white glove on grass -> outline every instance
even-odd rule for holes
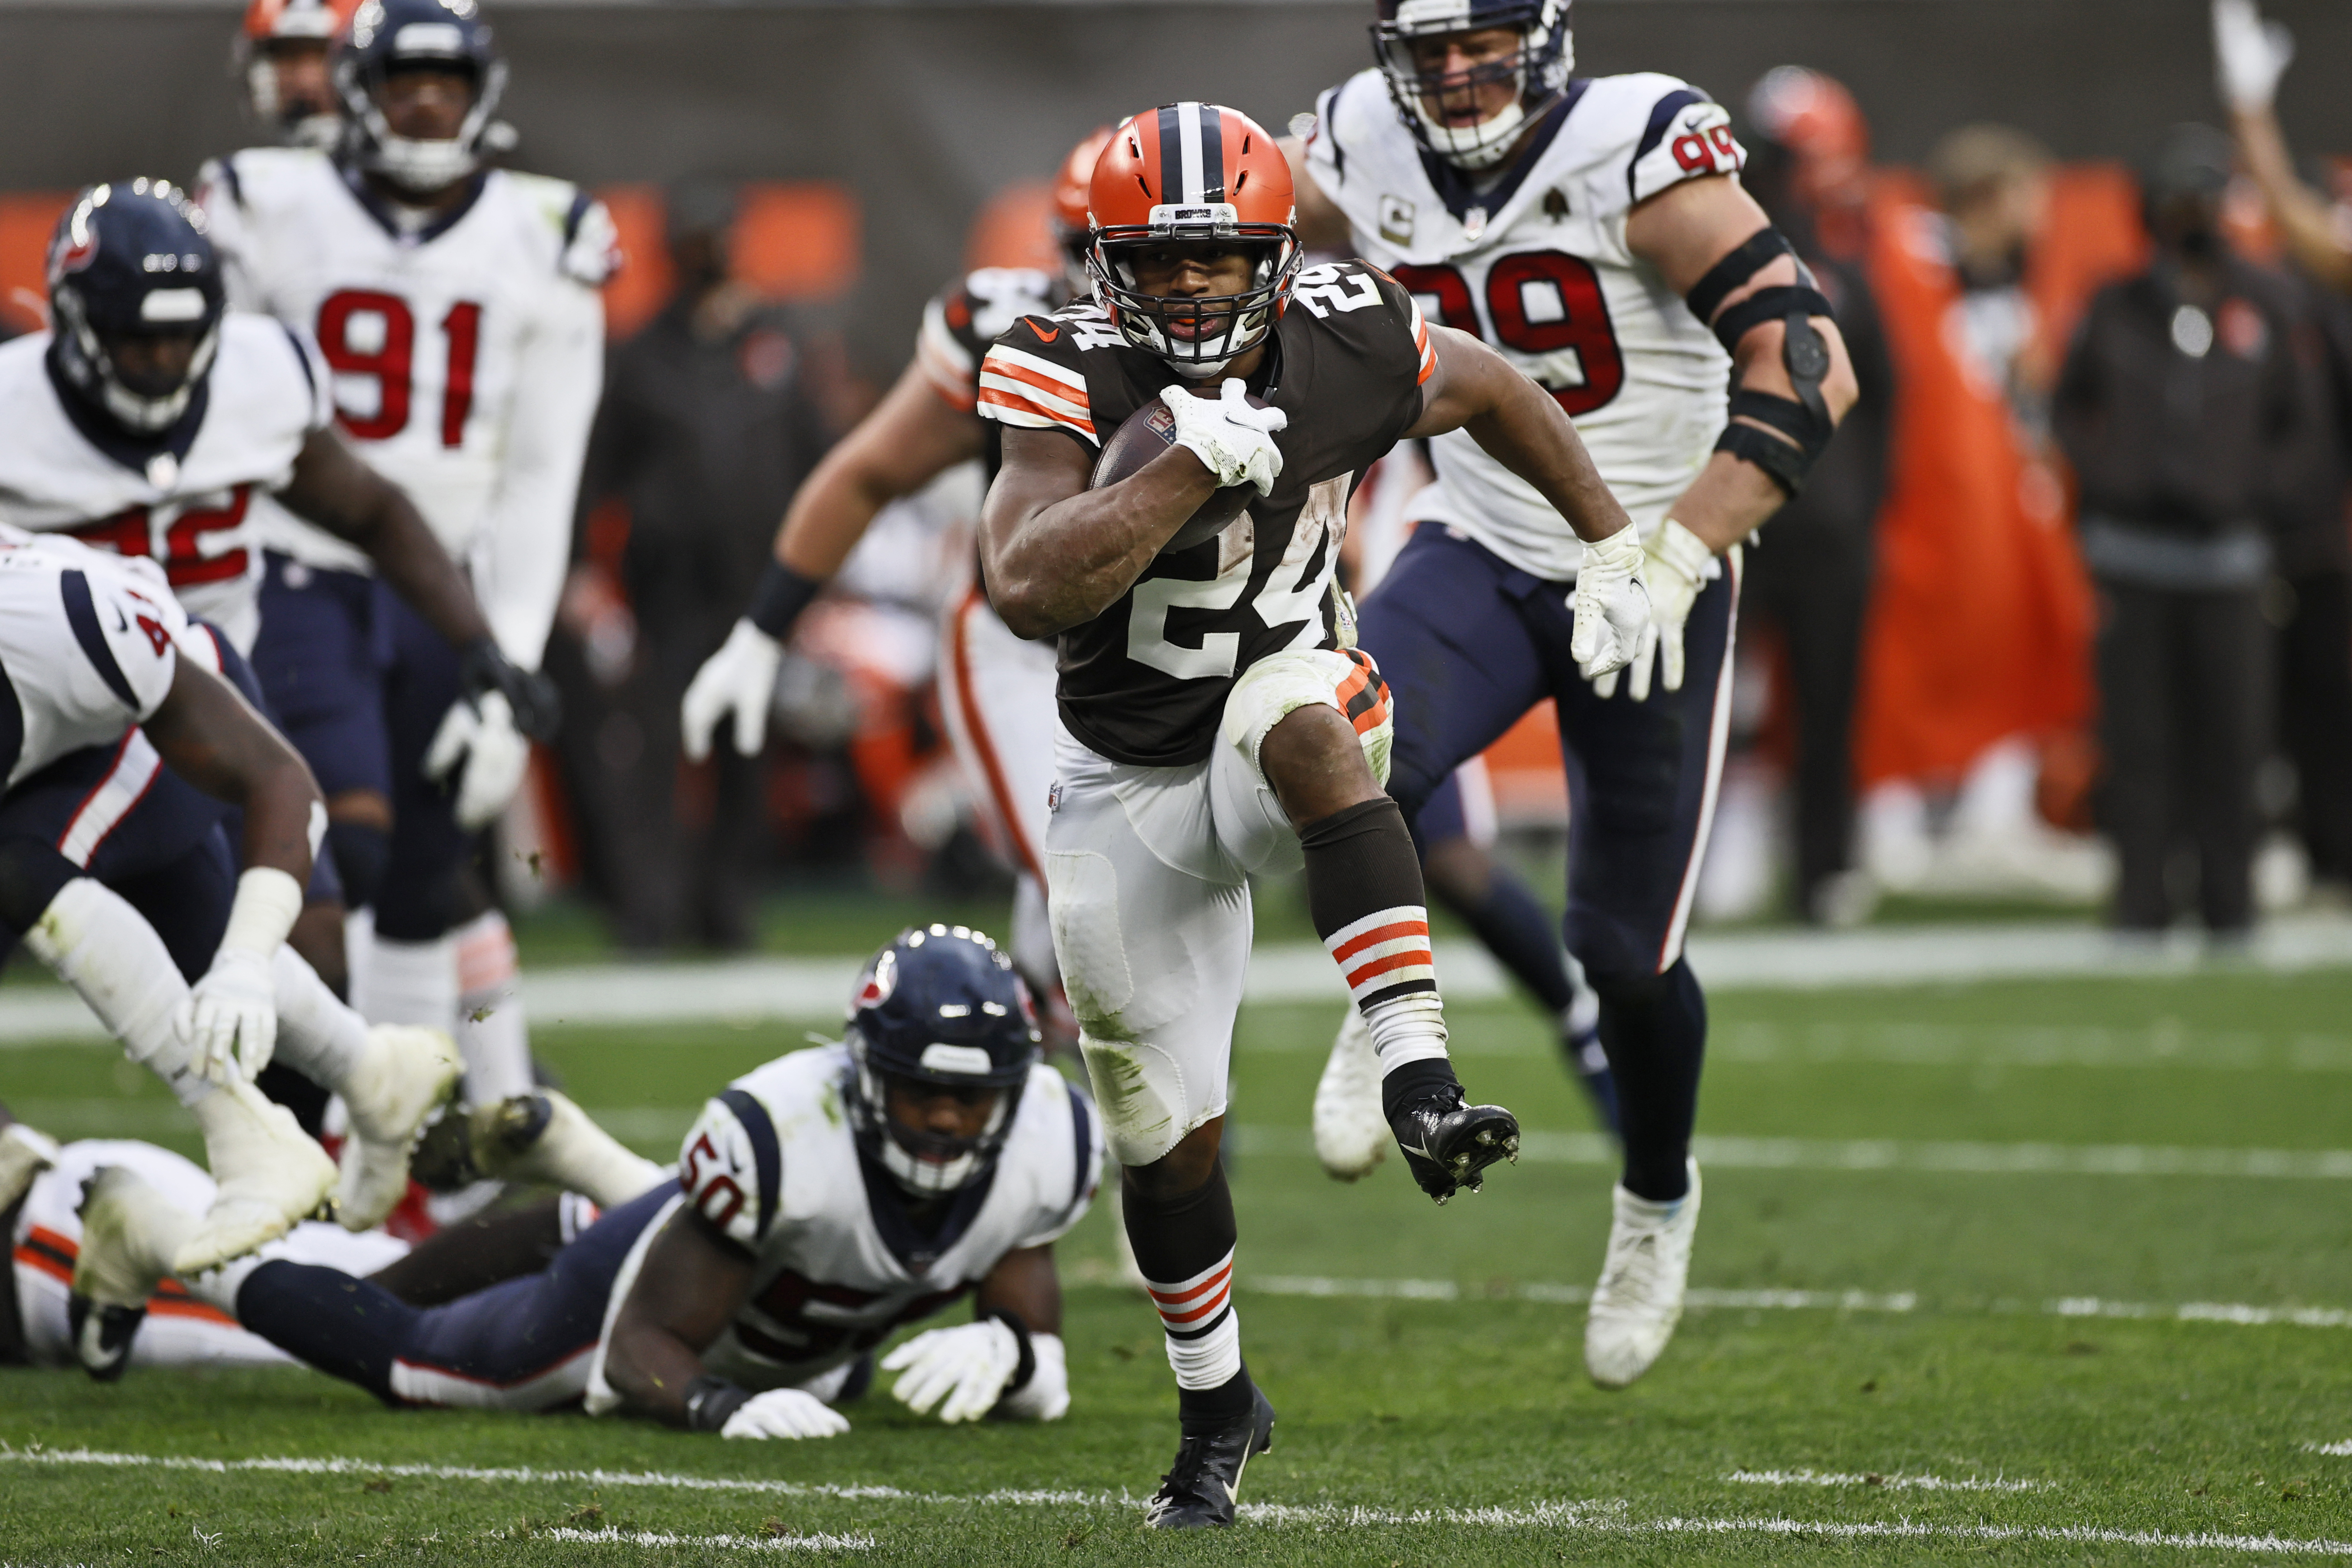
[[[471,833],[495,820],[520,787],[529,762],[530,744],[515,725],[511,706],[504,694],[491,690],[471,702],[462,698],[449,709],[432,739],[424,765],[425,777],[447,788],[455,775],[455,815],[459,825]]]
[[[758,757],[763,749],[768,718],[784,652],[782,643],[745,618],[737,620],[725,643],[704,663],[687,689],[681,707],[684,748],[690,760],[699,762],[709,755],[718,725],[731,713],[734,748],[744,757]]]
[[[1570,651],[1583,677],[1592,680],[1625,666],[1637,655],[1651,620],[1651,602],[1644,576],[1645,556],[1636,529],[1631,524],[1600,541],[1585,543],[1578,579],[1570,601],[1574,618]]]
[[[1644,577],[1651,601],[1651,625],[1643,634],[1639,651],[1627,672],[1628,695],[1636,702],[1646,700],[1651,689],[1654,666],[1661,666],[1663,691],[1678,692],[1683,685],[1685,664],[1683,632],[1690,610],[1705,581],[1717,574],[1713,554],[1703,542],[1674,518],[1667,518],[1647,548]],[[1594,680],[1596,693],[1604,699],[1613,696],[1619,676],[1612,671]]]
[[[948,1424],[981,1419],[992,1409],[1017,1369],[1020,1358],[1019,1340],[1011,1328],[1000,1321],[990,1319],[963,1325],[927,1332],[899,1346],[879,1364],[884,1372],[904,1372],[891,1389],[893,1396],[918,1414],[929,1414],[936,1404],[939,1419]]]
[[[1181,385],[1164,388],[1160,399],[1173,415],[1176,432],[1173,444],[1192,451],[1216,477],[1221,487],[1250,483],[1264,496],[1269,494],[1284,463],[1273,436],[1286,427],[1287,414],[1276,408],[1255,409],[1246,402],[1244,383],[1239,378],[1226,378],[1216,400],[1198,398]]]
[[[849,1422],[835,1410],[805,1391],[787,1388],[761,1393],[749,1399],[730,1416],[720,1429],[723,1439],[803,1439],[833,1437],[851,1430]]]
[[[2264,21],[2252,0],[2212,0],[2211,17],[2220,94],[2238,112],[2254,114],[2268,111],[2273,104],[2277,83],[2294,56],[2294,37],[2283,23]]]

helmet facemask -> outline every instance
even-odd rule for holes
[[[1403,0],[1393,21],[1381,21],[1371,28],[1376,57],[1400,115],[1423,146],[1460,168],[1474,171],[1492,168],[1507,157],[1528,125],[1559,99],[1574,59],[1564,0],[1539,0],[1474,18],[1459,0]],[[1427,68],[1415,49],[1453,37],[1513,28],[1519,37],[1517,49],[1454,71]],[[1500,107],[1471,122],[1451,123],[1457,114],[1474,113],[1497,83],[1508,87],[1508,98]]]
[[[1097,229],[1087,266],[1094,295],[1130,345],[1160,360],[1187,380],[1206,380],[1221,374],[1232,361],[1263,343],[1271,333],[1303,258],[1292,230],[1282,225],[1237,223],[1230,205],[1216,204],[1204,210],[1218,214],[1214,220],[1192,225],[1155,224]],[[1249,257],[1249,286],[1236,294],[1163,295],[1142,290],[1133,262],[1134,252],[1185,240],[1211,242],[1243,250]]]
[[[359,163],[412,195],[431,195],[467,177],[478,168],[495,127],[492,121],[508,77],[504,61],[494,59],[483,68],[464,57],[404,57],[383,71],[361,71],[349,60],[339,63],[334,78],[348,115],[358,131]],[[421,139],[398,136],[391,127],[377,96],[384,85],[404,70],[446,70],[473,78],[472,104],[457,134],[448,138]]]
[[[327,63],[328,43],[323,37],[268,39],[252,47],[244,67],[248,102],[256,120],[275,131],[287,145],[332,152],[340,141],[343,124]],[[291,95],[281,78],[289,56],[299,50],[313,54],[322,90],[317,97]]]
[[[871,1061],[861,1036],[853,1029],[849,1040],[854,1068],[849,1101],[853,1121],[861,1147],[880,1164],[903,1190],[918,1198],[934,1197],[962,1189],[982,1177],[993,1165],[1007,1136],[1022,1088],[923,1078],[878,1070]],[[893,1084],[908,1087],[919,1094],[943,1092],[986,1092],[994,1098],[986,1121],[978,1134],[961,1136],[908,1126],[890,1111],[889,1095]]]

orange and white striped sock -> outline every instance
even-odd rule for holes
[[[1237,1318],[1230,1299],[1234,1250],[1230,1246],[1215,1263],[1184,1280],[1163,1282],[1146,1277],[1146,1289],[1160,1316],[1166,1338],[1167,1353],[1181,1389],[1214,1389],[1228,1384],[1242,1369]]]
[[[1408,1064],[1445,1061],[1447,1035],[1437,986],[1419,861],[1401,812],[1393,801],[1382,796],[1308,824],[1300,831],[1311,915],[1368,1025],[1385,1076]]]

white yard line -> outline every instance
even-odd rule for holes
[[[1241,1517],[1255,1523],[1373,1527],[1427,1524],[1636,1535],[1767,1533],[1799,1537],[2041,1542],[2126,1545],[2261,1555],[2352,1555],[2352,1542],[2259,1536],[2131,1531],[2093,1526],[2025,1526],[1799,1520],[1779,1517],[1634,1519],[1626,1501],[1590,1502],[1399,1511],[1336,1504],[1244,1503]],[[359,1474],[425,1477],[490,1483],[548,1482],[697,1490],[726,1490],[974,1507],[1042,1504],[1133,1511],[1140,1500],[1125,1492],[1013,1491],[961,1494],[910,1492],[891,1486],[834,1486],[641,1472],[377,1464],[352,1458],[269,1458],[223,1460],[81,1450],[20,1449],[0,1443],[0,1462],[174,1469],[219,1473],[255,1470],[299,1474]],[[771,1540],[549,1530],[539,1537],[593,1543],[771,1546]],[[871,1536],[802,1537],[799,1542],[831,1543],[830,1549],[866,1550],[874,1543]]]
[[[813,1535],[741,1536],[730,1534],[685,1536],[656,1531],[587,1531],[554,1526],[509,1537],[513,1540],[537,1542],[549,1541],[581,1544],[646,1547],[677,1546],[758,1552],[852,1551],[872,1551],[877,1543],[872,1535]]]
[[[2352,1310],[2327,1307],[2269,1306],[2219,1302],[2154,1303],[2067,1296],[2034,1304],[2002,1301],[1958,1306],[1933,1305],[1928,1310],[1957,1314],[2031,1312],[2064,1318],[2091,1317],[2244,1326],[2352,1327]],[[1452,1281],[1250,1274],[1240,1278],[1241,1292],[1280,1296],[1449,1301],[1516,1300],[1546,1304],[1580,1305],[1591,1300],[1590,1287],[1538,1282],[1465,1286]],[[1685,1292],[1685,1306],[1693,1310],[1862,1312],[1903,1314],[1920,1310],[1922,1298],[1916,1291],[1871,1292],[1859,1291],[1724,1290],[1693,1287]],[[1067,1270],[1073,1283],[1118,1283],[1109,1270],[1079,1264]]]
[[[2158,945],[2123,941],[2089,924],[2031,923],[1872,928],[1847,932],[1796,931],[1702,933],[1689,938],[1692,967],[1714,991],[1869,988],[2028,978],[2198,974],[2204,962],[2193,939]],[[546,1025],[637,1025],[677,1022],[837,1021],[862,960],[856,957],[768,957],[679,964],[616,963],[536,969],[523,976],[524,1000],[535,1022]],[[2352,918],[2303,914],[2270,921],[2259,929],[2245,955],[2221,967],[2270,972],[2352,967]],[[1319,946],[1291,943],[1262,946],[1253,956],[1245,996],[1257,1003],[1344,1002],[1338,969]],[[58,988],[31,984],[0,991],[0,1045],[100,1038],[101,1030],[79,999]],[[1473,942],[1439,942],[1435,959],[1445,994],[1462,1000],[1499,999],[1514,992],[1490,955]]]
[[[1778,1470],[1737,1470],[1723,1477],[1728,1482],[1763,1486],[1837,1488],[1864,1487],[1909,1490],[1977,1492],[2026,1492],[2051,1490],[2052,1482],[1999,1478],[1947,1478],[1931,1475],[1819,1472],[1811,1469]]]
[[[2306,1451],[2335,1457],[2352,1457],[2352,1438],[2330,1444],[2308,1443],[2304,1446]]]

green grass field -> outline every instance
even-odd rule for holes
[[[2352,976],[2221,972],[2199,978],[1719,997],[1701,1128],[1712,1139],[1692,1310],[1666,1359],[1634,1390],[1608,1396],[1582,1378],[1579,1294],[1598,1270],[1611,1174],[1535,1020],[1512,1007],[1456,1009],[1458,1059],[1474,1092],[1510,1103],[1541,1136],[1479,1197],[1434,1209],[1392,1164],[1355,1189],[1329,1183],[1307,1147],[1307,1107],[1333,1019],[1325,1009],[1255,1008],[1243,1019],[1234,1110],[1243,1330],[1254,1369],[1281,1413],[1274,1450],[1247,1473],[1248,1523],[1219,1539],[1162,1539],[1139,1531],[1135,1509],[1172,1452],[1172,1390],[1150,1312],[1113,1281],[1108,1218],[1097,1209],[1064,1246],[1075,1408],[1054,1427],[936,1428],[871,1396],[846,1437],[811,1446],[733,1444],[617,1421],[391,1411],[310,1373],[138,1374],[103,1388],[63,1371],[0,1375],[0,1563],[640,1563],[810,1559],[966,1564],[1225,1561],[1371,1563],[1840,1560],[2221,1563],[2281,1552],[2352,1555],[2351,1452],[2352,1348],[2352,1160],[2318,1157],[2352,1145]],[[578,1097],[646,1151],[669,1155],[704,1092],[798,1040],[789,1030],[568,1030],[539,1040]],[[0,1097],[62,1136],[134,1133],[193,1151],[190,1129],[157,1085],[94,1046],[0,1050]]]

